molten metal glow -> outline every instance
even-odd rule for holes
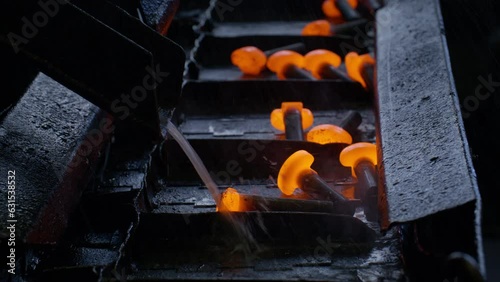
[[[367,85],[361,74],[362,68],[365,63],[371,64],[375,64],[375,59],[368,54],[359,55],[355,52],[349,52],[345,57],[345,63],[348,76],[352,79],[359,82],[366,90]]]
[[[284,75],[285,68],[290,65],[294,65],[300,68],[304,67],[304,56],[301,54],[294,51],[288,50],[283,50],[275,53],[270,56],[267,61],[267,68],[272,71],[276,73],[279,79],[287,79]]]
[[[334,66],[332,67],[337,67],[341,64],[342,60],[340,56],[333,52],[325,49],[317,49],[307,53],[304,57],[305,68],[312,73],[315,78],[322,79],[319,73],[321,68],[324,64],[328,64]]]
[[[229,187],[222,193],[221,198],[221,202],[220,209],[218,205],[216,211],[228,211],[232,212],[239,211],[244,211],[244,206],[242,202],[241,203],[240,195],[237,191],[237,190],[231,187]]]
[[[305,129],[311,127],[314,121],[314,118],[312,113],[309,109],[303,108],[303,104],[300,102],[283,102],[281,105],[281,109],[276,109],[271,112],[270,119],[271,125],[276,129],[281,131],[285,131],[284,114],[289,110],[294,109],[301,112],[302,128]]]
[[[301,182],[303,176],[309,173],[317,173],[309,167],[314,163],[314,156],[308,152],[304,150],[299,150],[292,154],[283,164],[279,171],[277,183],[279,188],[283,194],[288,195],[292,195],[296,188],[300,188]]]
[[[322,10],[326,17],[333,18],[338,18],[342,17],[342,14],[335,4],[335,0],[325,0],[322,5]],[[354,8],[356,8],[358,4],[358,0],[348,0],[349,5]]]
[[[317,20],[307,24],[302,30],[301,34],[304,36],[330,36],[332,35],[331,26],[330,22],[326,20]]]
[[[321,144],[336,143],[352,144],[352,138],[350,134],[342,128],[334,125],[326,124],[316,126],[309,130],[307,134],[307,141]]]
[[[362,161],[368,161],[377,166],[377,160],[376,145],[371,143],[365,142],[359,142],[348,146],[343,149],[340,154],[340,161],[343,166],[352,168],[353,176],[354,174],[354,167]]]
[[[259,75],[263,71],[266,66],[267,58],[263,51],[256,47],[252,46],[246,46],[237,49],[233,51],[231,55],[231,59],[232,63],[240,69],[244,74],[251,75]]]

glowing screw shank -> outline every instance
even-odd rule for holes
[[[257,211],[289,211],[312,212],[317,212],[330,213],[334,211],[333,203],[328,201],[309,200],[285,198],[268,197],[256,195],[242,194],[238,193],[236,189],[229,187],[222,193],[221,204],[217,211],[222,212],[234,212]]]

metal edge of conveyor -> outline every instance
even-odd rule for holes
[[[376,13],[376,50],[377,68],[376,73],[377,83],[375,97],[377,125],[377,139],[380,177],[379,186],[379,209],[381,213],[381,225],[384,230],[396,224],[413,222],[450,210],[456,210],[470,202],[474,205],[471,211],[467,210],[474,219],[475,245],[477,252],[477,263],[482,276],[486,278],[481,231],[481,200],[460,110],[452,72],[439,0],[415,0],[413,1],[389,1]]]
[[[487,275],[486,270],[482,236],[482,205],[480,191],[477,182],[477,178],[475,170],[473,166],[472,155],[470,151],[460,108],[460,103],[455,85],[451,64],[449,51],[445,33],[443,32],[442,35],[443,50],[445,54],[446,63],[449,71],[451,85],[454,95],[453,94],[455,110],[459,117],[458,120],[460,127],[461,134],[463,138],[465,153],[465,157],[471,173],[471,177],[473,178],[473,190],[476,198],[475,207],[475,227],[478,262],[482,276],[486,279]],[[436,4],[436,12],[439,16],[440,30],[445,31],[444,23],[442,17],[441,6],[439,0],[435,0]]]
[[[44,74],[39,73],[24,95],[0,123],[0,148],[2,152],[0,159],[0,170],[7,174],[8,169],[16,172],[15,200],[16,206],[14,214],[18,244],[55,244],[64,232],[71,214],[77,206],[81,195],[92,176],[99,161],[98,157],[103,147],[109,140],[113,125],[111,116]],[[7,190],[0,191],[1,196],[0,203],[7,207]],[[7,213],[1,213],[0,218],[6,223]],[[6,226],[2,226],[1,232],[5,232]]]

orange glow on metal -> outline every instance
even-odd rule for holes
[[[240,195],[237,191],[237,190],[231,187],[228,187],[221,195],[221,201],[220,208],[218,204],[216,211],[228,211],[233,212],[238,211],[242,211],[244,210],[244,206],[242,202],[241,203]]]
[[[307,53],[304,57],[305,68],[312,73],[315,78],[321,79],[319,72],[321,68],[324,64],[328,64],[334,66],[332,67],[337,67],[341,64],[342,60],[340,56],[333,52],[329,50],[323,49],[317,49]]]
[[[300,68],[304,67],[304,56],[297,52],[289,50],[282,50],[273,54],[268,58],[267,63],[267,68],[272,71],[276,73],[279,79],[287,79],[284,75],[285,68],[289,65],[294,65]]]
[[[330,22],[326,20],[316,20],[307,24],[302,30],[301,34],[304,36],[330,36],[332,35]]]
[[[307,134],[307,141],[321,144],[336,143],[352,144],[352,138],[350,134],[341,127],[329,124],[322,124],[311,128]]]
[[[338,10],[332,0],[324,0],[324,2],[322,4],[322,10],[326,17],[333,18],[338,18],[342,17],[340,10]]]
[[[359,142],[348,146],[343,149],[340,154],[340,162],[343,166],[347,167],[351,167],[354,176],[354,167],[362,161],[368,161],[377,166],[377,158],[376,145],[371,143],[365,142]]]
[[[347,198],[350,199],[355,199],[355,188],[354,186],[350,186],[348,187],[343,187],[341,191],[342,195]]]
[[[355,52],[349,52],[345,57],[345,63],[348,76],[352,79],[359,82],[366,90],[367,85],[363,78],[361,74],[361,69],[365,63],[371,64],[375,64],[375,59],[368,54],[359,55]]]
[[[302,177],[310,173],[317,173],[310,168],[314,160],[313,155],[308,152],[304,150],[299,150],[292,154],[283,164],[280,169],[278,176],[277,184],[282,193],[286,195],[292,195],[296,188],[300,188]]]
[[[231,59],[232,63],[240,69],[244,74],[251,75],[258,75],[266,68],[267,57],[263,51],[256,47],[252,46],[246,46],[237,49],[233,51],[231,55]]]
[[[335,0],[325,0],[322,5],[322,10],[325,15],[326,16],[330,18],[337,18],[342,17],[342,14],[335,4]],[[356,8],[358,4],[358,0],[348,0],[349,5],[354,8]]]
[[[285,131],[284,114],[289,110],[294,109],[301,112],[302,128],[304,129],[308,128],[312,125],[314,121],[314,117],[312,113],[309,109],[303,107],[302,102],[283,102],[281,105],[281,109],[276,109],[271,112],[270,119],[271,125],[276,129],[281,131]]]

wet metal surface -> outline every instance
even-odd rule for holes
[[[221,137],[228,137],[238,139],[284,139],[283,132],[277,130],[272,127],[269,119],[270,113],[268,114],[238,115],[224,116],[185,116],[183,123],[179,127],[182,133],[189,139],[207,139]],[[375,117],[371,108],[361,108],[357,111],[362,115],[362,121],[355,132],[352,135],[354,143],[361,140],[369,142],[375,142]],[[312,126],[304,131],[307,132],[311,128],[317,125],[324,124],[328,124],[339,125],[347,111],[342,110],[336,111],[314,111],[314,122]]]
[[[141,248],[134,251],[135,271],[127,277],[132,281],[145,281],[151,279],[176,280],[182,279],[191,280],[216,280],[289,281],[363,281],[406,281],[398,256],[398,238],[396,228],[380,235],[377,225],[366,221],[363,212],[359,211],[350,219],[343,217],[346,221],[339,221],[331,217],[320,229],[321,215],[309,215],[310,219],[297,214],[283,213],[244,213],[240,214],[258,241],[258,249],[246,255],[239,246],[242,242],[220,225],[209,219],[216,215],[209,212],[193,214],[179,214],[177,220],[173,214],[169,215],[164,210],[154,215],[143,214],[137,237],[147,236],[148,240],[140,240],[135,248]],[[365,241],[358,241],[362,233],[361,229],[350,235],[348,230],[353,230],[348,225],[362,222],[366,224],[365,228],[371,229],[377,237]],[[335,230],[342,230],[350,239],[350,243],[344,242],[339,232],[328,233],[330,223]],[[302,219],[307,221],[308,228],[300,227]],[[206,224],[212,227],[197,229]],[[163,220],[166,224],[156,225]],[[297,232],[303,235],[292,235]]]
[[[182,213],[186,214],[191,213],[214,212],[216,207],[215,202],[212,198],[209,192],[205,187],[195,186],[181,186],[177,187],[170,187],[162,189],[153,200],[158,206],[152,213]],[[239,193],[249,195],[255,195],[267,197],[282,198],[287,198],[281,192],[275,184],[270,181],[266,184],[248,184],[250,181],[246,184],[234,184],[230,186],[235,188]],[[331,183],[331,187],[336,191],[340,193],[346,190],[353,190],[355,182],[346,183]],[[292,198],[297,198],[310,199],[309,196],[298,190]],[[220,192],[224,192],[228,186],[221,185],[219,188]]]
[[[68,233],[55,249],[45,248],[31,256],[29,268],[48,281],[89,277],[99,281],[203,280],[372,281],[406,281],[399,254],[399,236],[396,228],[381,232],[375,222],[368,222],[361,207],[353,216],[298,212],[252,212],[235,214],[235,218],[256,240],[255,248],[245,253],[245,241],[220,214],[215,212],[215,204],[190,163],[175,141],[169,139],[161,144],[153,144],[144,138],[141,130],[122,124],[116,131],[102,156],[103,163],[99,166],[93,183],[87,187],[78,210],[73,216]],[[304,149],[311,151],[318,161],[312,166],[332,189],[342,192],[353,190],[356,183],[350,168],[341,166],[338,160],[339,153],[347,144],[323,145],[285,140],[269,125],[269,113],[283,101],[300,100],[315,113],[316,123],[339,123],[347,110],[359,110],[364,118],[354,140],[375,142],[375,120],[371,99],[358,84],[328,80],[308,82],[298,81],[278,81],[270,77],[252,81],[234,76],[232,81],[223,80],[205,81],[206,73],[199,77],[190,77],[186,82],[174,118],[208,168],[216,175],[231,174],[227,182],[219,177],[219,188],[222,192],[230,184],[241,192],[276,197],[283,197],[276,185],[276,176],[283,161],[295,150]],[[303,22],[320,17],[322,0],[306,1],[244,1],[233,7],[235,12],[224,14],[227,21],[270,21],[275,20]],[[208,39],[216,43],[196,46],[202,69],[209,72],[211,66],[232,71],[227,58],[228,52],[220,52],[220,43],[228,51],[234,46],[253,39],[244,36]],[[337,50],[343,41],[352,43],[352,38],[333,37],[328,39],[316,39],[324,47]],[[226,24],[215,7],[226,1],[211,1],[211,15],[217,29]],[[276,41],[295,43],[296,35],[289,37],[262,36],[263,47]],[[270,7],[261,13],[254,13],[255,8],[261,10],[265,4]],[[223,71],[211,73],[218,76],[226,76]],[[305,39],[310,45],[314,39]]]
[[[76,152],[85,139],[88,132],[106,117],[99,109],[79,96],[43,74],[39,74],[24,95],[16,105],[0,123],[0,165],[1,171],[16,170],[16,211],[15,216],[18,221],[15,232],[21,241],[27,240],[33,242],[55,242],[64,230],[70,213],[75,207],[88,180],[89,167],[95,166],[97,155],[93,153],[88,155],[87,162],[75,157]],[[3,189],[0,192],[0,204],[6,207],[7,191]],[[105,141],[105,136],[101,136],[102,142],[85,149],[97,152]],[[8,213],[2,211],[0,218],[1,222],[6,222]],[[1,186],[6,188],[6,177],[0,179]],[[2,232],[5,232],[6,225],[2,224]]]
[[[478,199],[477,185],[461,117],[448,56],[446,43],[437,1],[426,0],[424,1],[391,1],[378,12],[377,40],[378,108],[380,117],[378,142],[385,189],[384,198],[387,202],[382,224],[386,226],[392,223],[410,221],[467,203]]]

